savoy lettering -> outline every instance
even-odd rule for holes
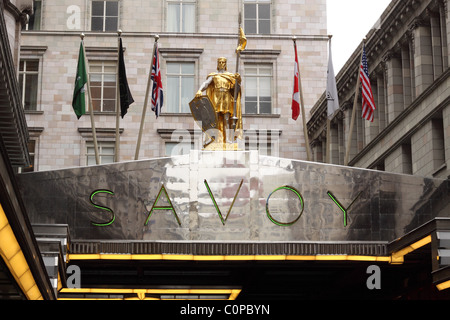
[[[266,203],[266,215],[269,220],[276,225],[286,227],[292,226],[298,222],[304,212],[305,204],[305,200],[300,192],[291,186],[281,186],[272,191],[267,198]],[[281,190],[286,190],[291,193],[294,199],[298,199],[299,205],[299,211],[296,218],[291,221],[280,221],[274,218],[269,209],[269,201],[272,195]],[[164,184],[162,184],[155,201],[149,211],[144,225],[147,226],[150,219],[153,213],[160,210],[171,211],[180,228],[182,225],[181,221],[172,202],[168,191]],[[115,216],[114,211],[110,208],[94,202],[94,196],[100,193],[105,193],[114,196],[114,192],[106,189],[100,189],[92,192],[90,196],[90,203],[96,208],[104,211],[105,215],[109,216],[109,219],[102,222],[91,222],[93,226],[104,227],[112,225],[115,220]],[[243,179],[236,188],[236,192],[232,202],[228,209],[225,218],[222,214],[222,212],[217,203],[214,194],[205,178],[204,183],[212,202],[221,221],[224,226],[236,200],[239,196],[243,181]],[[348,217],[348,212],[360,196],[362,192],[361,191],[346,209],[333,193],[329,191],[327,193],[331,202],[335,204],[344,214],[344,220],[343,224],[346,228]],[[158,205],[159,202],[163,197],[168,204],[162,206]]]

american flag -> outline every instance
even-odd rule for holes
[[[295,57],[294,81],[293,92],[292,103],[291,107],[292,111],[292,119],[296,121],[300,113],[300,102],[299,81],[299,68],[297,52],[297,48],[295,43],[294,41]]]
[[[360,70],[360,79],[362,86],[362,117],[368,121],[373,122],[374,118],[374,112],[376,108],[372,91],[369,76],[367,58],[365,49],[365,45],[363,45],[363,50],[361,63]]]
[[[155,43],[154,57],[152,63],[151,80],[153,81],[152,96],[152,111],[156,112],[155,113],[157,119],[160,114],[163,104],[163,91],[159,59],[158,43]]]

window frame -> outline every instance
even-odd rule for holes
[[[109,59],[89,59],[88,64],[89,69],[88,74],[90,80],[91,86],[91,91],[93,106],[95,101],[99,99],[94,98],[95,93],[92,89],[97,87],[92,86],[93,81],[92,80],[92,74],[101,74],[101,84],[100,88],[101,92],[100,101],[100,110],[93,109],[94,113],[116,114],[117,108],[117,67],[118,63],[117,59],[113,60]],[[114,110],[103,110],[104,100],[104,88],[105,90],[104,82],[106,74],[110,75],[114,75],[114,86],[110,86],[110,88],[114,88],[115,92],[114,99],[108,99],[114,102]],[[111,67],[114,67],[114,73],[105,73],[105,64],[110,64]],[[102,69],[101,73],[93,72],[91,68],[93,67],[98,67],[100,64]],[[87,111],[89,111],[89,103],[86,107]]]
[[[262,63],[246,62],[244,65],[244,85],[243,92],[244,90],[243,101],[244,99],[243,115],[273,115],[274,113],[274,67],[272,63]],[[270,113],[261,113],[260,106],[261,108],[261,99],[260,88],[261,90],[260,79],[263,78],[270,78]],[[256,86],[257,92],[256,99],[256,113],[247,113],[247,94],[246,90],[248,89],[247,82],[248,78],[256,78]],[[257,67],[257,74],[251,74],[247,73],[247,67]],[[264,68],[270,71],[270,75],[265,75],[260,73],[260,68]]]
[[[169,111],[169,107],[168,103],[166,109],[167,113],[184,114],[188,114],[190,113],[188,104],[186,110],[187,111],[183,112],[182,93],[183,92],[182,88],[183,78],[192,78],[193,91],[191,95],[195,94],[196,74],[196,65],[195,61],[166,61],[166,81],[167,91],[172,91],[169,84],[169,78],[178,78],[178,92],[177,94],[179,98],[178,105],[178,111]],[[193,69],[193,74],[182,74],[182,64],[188,64],[192,65]],[[180,73],[173,74],[169,73],[169,64],[178,64]],[[169,102],[169,98],[165,101]]]
[[[166,0],[166,7],[165,5],[166,13],[166,28],[167,32],[184,33],[194,33],[196,32],[197,24],[197,0]],[[183,18],[183,7],[187,5],[192,5],[194,6],[194,10],[193,17],[192,16],[193,23],[192,30],[185,30],[185,28]],[[179,30],[170,30],[169,11],[169,6],[171,6],[172,5],[179,5],[179,21],[176,22],[179,26]]]
[[[242,5],[244,14],[243,16],[244,18],[244,29],[246,34],[272,34],[272,19],[273,21],[272,12],[272,1],[270,0],[244,0]],[[249,5],[254,5],[255,7],[256,16],[254,19],[246,18],[246,6]],[[260,17],[260,5],[268,5],[269,7],[269,19],[265,19]],[[268,21],[268,23],[269,31],[266,33],[262,33],[260,29],[260,21]],[[255,26],[256,28],[255,32],[251,32],[248,28],[249,28],[248,23],[249,20],[257,22]]]
[[[116,162],[114,161],[115,155],[115,142],[113,141],[97,141],[98,151],[100,163],[98,164],[110,164]],[[90,140],[86,141],[85,150],[85,160],[86,166],[89,166],[96,165],[95,153],[94,146],[94,142]],[[105,148],[109,148],[113,150],[112,154],[104,154],[103,149]],[[110,162],[104,162],[101,160],[105,157],[112,157],[112,161]],[[92,149],[92,153],[89,152],[89,149]],[[90,163],[90,159],[91,157],[91,161]]]
[[[118,0],[91,0],[90,15],[90,30],[96,32],[115,32],[119,29],[120,15],[120,4]],[[106,13],[107,9],[106,3],[108,2],[116,2],[117,4],[117,16],[108,16]],[[93,3],[95,2],[102,2],[103,4],[103,12],[102,16],[94,16],[93,11]],[[112,18],[115,17],[117,26],[116,30],[106,30],[106,19],[108,18]],[[102,30],[94,30],[93,27],[93,19],[94,17],[99,18],[97,17],[102,17]]]
[[[19,68],[18,83],[21,91],[20,91],[22,103],[25,112],[35,112],[39,110],[40,103],[41,81],[41,75],[42,65],[40,57],[32,56],[21,57],[19,64]],[[36,80],[35,104],[34,108],[29,108],[25,105],[25,101],[27,82],[27,75],[35,75],[36,77],[35,82]],[[36,71],[30,71],[26,70],[27,62],[31,62],[29,61],[37,62],[38,70]],[[23,62],[24,70],[21,70],[22,61]]]

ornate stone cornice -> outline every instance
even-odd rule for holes
[[[382,60],[385,63],[389,61],[393,58],[398,58],[399,56],[397,51],[395,50],[400,49],[395,47],[394,47],[394,49],[389,50],[383,55]]]
[[[410,24],[408,28],[409,30],[409,31],[413,32],[416,29],[421,26],[425,26],[429,25],[429,21],[428,23],[423,17],[418,16],[420,17],[416,17]]]

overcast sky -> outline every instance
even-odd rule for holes
[[[391,0],[327,0],[328,30],[328,35],[333,35],[332,40],[332,49],[333,65],[336,76],[340,70],[353,53],[372,27],[376,24],[381,15],[388,6]]]

